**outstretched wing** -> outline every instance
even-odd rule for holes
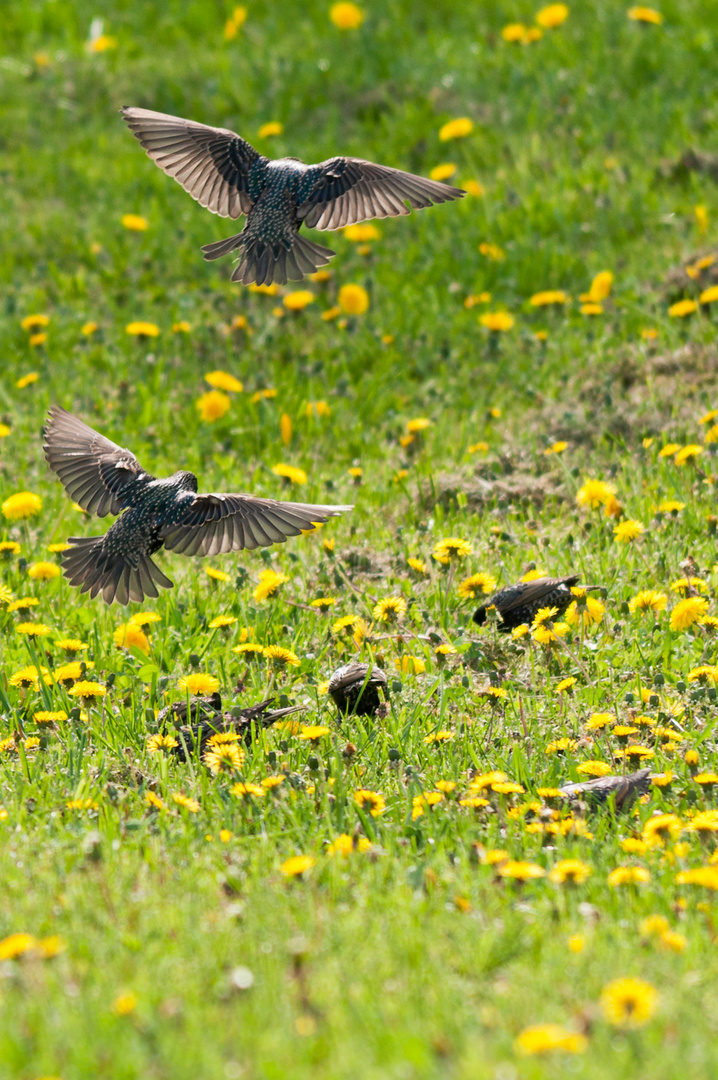
[[[260,159],[258,152],[246,141],[230,130],[208,126],[147,109],[126,107],[121,110],[124,119],[152,160],[204,207],[220,216],[234,219],[249,212],[253,204],[249,191],[249,177],[252,165]]]
[[[330,231],[373,218],[382,218],[409,214],[407,201],[413,209],[419,209],[461,198],[466,194],[463,190],[392,168],[355,158],[335,157],[311,167],[310,172],[315,178],[315,188],[297,211],[307,227]]]
[[[116,516],[124,507],[123,490],[132,480],[145,473],[133,453],[116,445],[59,406],[51,406],[45,429],[43,447],[48,464],[61,480],[69,496],[87,512],[102,517],[110,513]]]
[[[539,578],[527,583],[521,583],[510,588],[515,593],[500,604],[500,613],[504,615],[518,606],[529,605],[539,601],[550,594],[559,586],[563,584],[569,587],[576,584],[579,579],[580,575],[574,575],[564,578]],[[493,601],[489,600],[488,605]]]
[[[220,494],[198,494],[189,505],[182,521],[167,532],[164,542],[166,548],[187,555],[210,556],[243,549],[253,549],[283,542],[288,538],[353,508],[349,506],[329,506],[293,503],[260,498],[244,494]]]

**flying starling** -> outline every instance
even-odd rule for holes
[[[157,587],[172,588],[173,584],[149,557],[163,548],[183,554],[201,557],[281,543],[353,507],[302,504],[260,498],[247,494],[198,494],[197,478],[189,471],[180,471],[159,480],[145,471],[131,451],[119,447],[58,406],[50,408],[43,445],[48,464],[56,472],[70,497],[91,515],[122,514],[103,537],[68,538],[72,548],[63,555],[63,571],[70,583],[95,598],[100,592],[105,603],[138,601],[159,595]]]
[[[187,725],[188,713],[186,700],[176,701],[159,712],[157,719],[159,724],[169,722],[174,724],[179,740],[174,752],[183,762],[199,745],[199,752],[203,753],[212,736],[232,733],[240,735],[245,742],[250,742],[255,725],[266,727],[287,716],[303,710],[304,706],[291,706],[273,710],[274,698],[269,698],[251,707],[233,707],[227,712],[223,712],[221,697],[216,691],[211,697],[195,699],[190,702],[189,716],[191,723]]]
[[[538,611],[545,607],[556,608],[558,614],[563,613],[575,598],[570,588],[578,583],[580,575],[576,574],[562,578],[541,578],[504,587],[488,598],[475,612],[472,618],[474,622],[481,626],[487,621],[487,608],[494,607],[500,618],[498,629],[502,632],[508,632],[521,625],[532,623]]]
[[[461,189],[357,158],[335,157],[311,166],[296,158],[270,159],[258,153],[247,141],[228,129],[216,128],[150,110],[124,107],[121,115],[154,162],[185,189],[202,206],[220,216],[235,219],[246,213],[247,221],[243,232],[201,248],[205,259],[212,260],[239,249],[241,258],[231,277],[234,282],[268,284],[301,279],[329,261],[336,254],[299,234],[300,226],[331,231],[374,218],[408,215],[407,201],[414,210],[464,197]]]
[[[651,769],[644,769],[628,775],[608,775],[589,781],[564,785],[559,790],[573,802],[585,802],[591,809],[607,804],[613,796],[615,809],[620,811],[629,809],[638,795],[647,793],[651,785]]]
[[[363,716],[374,715],[381,703],[380,690],[387,696],[387,677],[382,669],[353,661],[336,670],[331,677],[328,686],[328,691],[342,716],[350,713]]]

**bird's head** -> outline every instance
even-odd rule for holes
[[[482,605],[475,611],[472,617],[473,621],[480,626],[483,626],[485,624],[487,617],[487,610],[486,605]]]
[[[190,491],[196,493],[198,490],[198,483],[197,478],[192,472],[183,470],[175,473],[173,479],[180,490]]]

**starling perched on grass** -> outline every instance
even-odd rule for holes
[[[159,723],[168,722],[176,724],[175,731],[178,738],[178,745],[172,749],[182,762],[199,747],[199,753],[203,753],[211,737],[215,735],[233,733],[241,736],[245,742],[250,743],[255,725],[269,727],[278,720],[303,710],[304,706],[291,706],[278,709],[271,709],[275,699],[271,697],[251,707],[234,707],[223,713],[221,697],[216,692],[208,698],[194,699],[190,702],[190,724],[187,723],[188,713],[186,700],[175,701],[159,713],[157,719]]]
[[[613,796],[616,811],[628,810],[634,802],[637,796],[648,792],[651,784],[651,769],[643,769],[634,773],[622,776],[616,775],[607,775],[587,782],[571,783],[563,786],[559,790],[573,802],[584,802],[591,808],[596,808],[607,804]]]
[[[328,691],[342,716],[351,713],[355,715],[367,716],[374,715],[381,703],[380,690],[387,696],[387,677],[382,669],[353,661],[336,670],[331,677],[328,686]]]
[[[327,263],[334,253],[299,234],[300,226],[331,231],[366,220],[409,214],[406,202],[415,210],[463,197],[464,192],[449,185],[356,158],[335,157],[311,166],[295,158],[270,159],[259,154],[249,143],[231,131],[140,108],[122,108],[122,116],[152,160],[204,207],[220,216],[235,219],[246,213],[247,223],[242,233],[202,247],[205,259],[212,260],[239,249],[241,258],[232,276],[233,282],[266,284],[299,280]]]
[[[580,575],[576,574],[562,578],[539,578],[526,583],[522,582],[502,588],[489,597],[474,613],[473,621],[481,626],[487,621],[487,608],[494,607],[500,619],[498,629],[502,632],[508,632],[523,624],[531,624],[539,610],[546,607],[556,608],[558,614],[562,614],[575,598],[570,588],[578,583]]]
[[[61,408],[51,407],[45,430],[44,449],[48,464],[58,475],[70,497],[86,511],[101,517],[123,513],[104,536],[91,538],[68,538],[72,548],[63,555],[63,571],[70,583],[95,598],[100,592],[105,603],[138,601],[159,596],[158,587],[173,588],[173,584],[149,557],[163,547],[178,553],[203,557],[280,543],[352,507],[302,504],[255,497],[247,494],[198,494],[197,477],[183,470],[161,480],[147,473],[130,450],[122,449]]]

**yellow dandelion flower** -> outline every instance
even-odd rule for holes
[[[0,941],[0,961],[15,959],[27,952],[34,949],[37,945],[37,940],[34,936],[27,933],[15,933]]]
[[[351,315],[359,315],[363,314],[368,310],[369,304],[369,295],[363,287],[357,284],[346,284],[341,287],[338,294],[338,304],[345,313]]]
[[[172,793],[172,799],[175,804],[186,810],[190,813],[198,813],[200,809],[200,803],[197,801],[181,793]]]
[[[212,423],[226,415],[231,407],[231,401],[227,394],[218,390],[211,390],[200,396],[195,403],[195,405],[200,414],[201,421]]]
[[[510,313],[497,311],[499,312],[488,312],[479,316],[479,323],[490,331],[496,333],[509,331],[515,325],[515,319]]]
[[[225,41],[230,41],[234,40],[247,19],[247,9],[243,6],[237,6],[225,23],[224,34]]]
[[[354,799],[356,804],[361,808],[367,807],[372,817],[377,817],[384,813],[386,806],[384,798],[380,793],[369,789],[359,789],[354,792]]]
[[[270,568],[261,571],[259,583],[253,592],[253,597],[256,602],[261,602],[269,597],[273,596],[282,585],[287,583],[290,579],[287,575],[277,572]]]
[[[314,294],[308,290],[297,290],[286,295],[283,300],[284,307],[289,311],[298,312],[303,310],[316,299]]]
[[[473,599],[479,594],[489,594],[494,590],[498,580],[493,576],[487,573],[480,572],[470,576],[460,583],[457,589],[458,595],[465,599]]]
[[[689,461],[694,459],[702,454],[704,449],[700,444],[690,444],[681,448],[676,454],[674,460],[675,465],[681,467]]]
[[[211,694],[219,690],[220,684],[218,679],[211,675],[204,673],[196,673],[180,678],[178,682],[178,688],[195,696]]]
[[[689,628],[708,612],[708,600],[698,597],[687,597],[676,604],[672,610],[670,618],[670,627],[672,631],[684,630]]]
[[[21,321],[21,328],[26,331],[30,331],[49,326],[50,318],[47,314],[40,314],[32,314],[25,317]]]
[[[629,543],[633,541],[645,531],[645,526],[640,522],[636,520],[627,519],[615,526],[613,530],[616,543]]]
[[[256,784],[248,782],[237,782],[229,789],[231,794],[238,798],[244,799],[249,798],[261,798],[265,796],[266,792],[266,788]]]
[[[565,22],[569,15],[569,9],[567,5],[562,3],[553,3],[539,10],[535,17],[536,24],[545,29],[553,29],[559,27]]]
[[[178,741],[173,735],[158,733],[149,737],[147,741],[146,748],[149,753],[159,753],[163,751],[173,749],[179,745]]]
[[[101,684],[97,682],[88,680],[81,680],[74,683],[68,692],[70,696],[79,698],[85,701],[90,701],[96,698],[103,698],[106,694],[106,688]],[[59,679],[59,673],[57,670],[54,675]]]
[[[586,863],[576,859],[566,859],[559,862],[553,867],[549,873],[550,880],[556,884],[580,885],[586,881],[592,872],[591,867]]]
[[[37,495],[26,490],[12,495],[4,500],[1,506],[3,516],[9,521],[20,520],[32,517],[39,513],[42,508],[42,499]]]
[[[450,121],[443,125],[439,132],[439,140],[443,142],[465,137],[472,133],[474,126],[472,120],[466,117],[462,117]]]
[[[322,738],[331,734],[331,729],[325,726],[317,725],[301,725],[300,730],[297,736],[301,741],[317,742]]]
[[[283,134],[284,128],[282,123],[275,121],[270,121],[261,126],[258,131],[258,136],[261,138],[275,137]]]
[[[271,645],[264,648],[263,653],[266,659],[270,661],[274,667],[279,668],[287,666],[299,666],[300,662],[299,658],[295,653],[290,650],[278,645]]]
[[[612,770],[610,765],[601,761],[584,761],[577,768],[578,775],[587,776],[598,778],[610,774]]]
[[[429,175],[432,180],[443,182],[448,180],[455,175],[457,168],[456,164],[452,163],[443,163],[436,166],[430,170]]]
[[[378,622],[390,623],[401,620],[407,611],[407,601],[402,597],[397,597],[389,596],[378,601],[374,607],[372,612],[373,616]]]
[[[679,817],[673,813],[657,814],[649,819],[642,831],[642,839],[651,846],[661,845],[668,841],[674,841],[680,836],[683,826]]]
[[[529,299],[529,304],[534,307],[539,307],[563,304],[567,303],[570,298],[563,290],[546,290],[535,294]]]
[[[469,542],[462,538],[450,537],[437,542],[432,553],[432,558],[443,565],[449,565],[452,561],[464,558],[472,554],[472,548]]]
[[[113,641],[116,647],[129,649],[136,648],[146,655],[150,653],[150,643],[148,638],[140,626],[135,623],[129,622],[118,627],[114,632],[113,637]]]
[[[32,622],[23,622],[16,624],[15,629],[18,633],[30,637],[44,637],[51,633],[51,628],[45,624]]]
[[[232,771],[240,769],[245,759],[245,752],[241,747],[237,746],[235,742],[214,744],[203,754],[203,761],[215,776],[226,770]]]
[[[525,37],[527,30],[526,26],[522,23],[512,23],[504,26],[501,31],[501,35],[504,40],[509,43],[522,43]]]
[[[43,561],[41,561],[31,565],[28,570],[28,575],[31,579],[38,580],[50,580],[61,575],[61,571],[57,564]]]
[[[628,602],[629,610],[632,614],[636,612],[642,612],[650,610],[656,613],[663,611],[667,605],[667,595],[657,590],[652,589],[641,591]]]
[[[122,216],[121,223],[126,230],[133,231],[145,231],[149,228],[147,220],[143,217],[137,214],[127,213]]]
[[[671,305],[668,310],[668,316],[675,318],[684,318],[694,313],[698,310],[698,306],[697,302],[691,299],[683,299]]]
[[[277,464],[270,469],[274,474],[286,480],[291,484],[299,485],[303,485],[307,483],[307,475],[305,471],[297,467],[284,464]]]
[[[35,372],[31,372],[17,380],[16,385],[17,389],[24,389],[28,386],[33,384],[39,380],[39,374]],[[30,345],[42,344],[47,338],[47,334],[43,334],[39,335],[33,335],[30,339]]]
[[[212,387],[217,390],[228,392],[238,393],[242,392],[244,388],[242,383],[232,375],[224,371],[216,370],[209,373],[204,376],[205,381]]]
[[[659,994],[651,984],[637,978],[625,977],[614,980],[605,986],[601,995],[600,1004],[605,1019],[614,1026],[622,1028],[638,1028],[644,1025],[652,1018],[659,1004]]]
[[[540,878],[545,876],[546,872],[543,867],[529,861],[515,860],[509,860],[498,866],[497,872],[499,876],[523,882]]]
[[[142,338],[145,337],[157,337],[161,334],[158,326],[152,323],[144,321],[135,321],[130,323],[126,327],[126,332],[128,335]]]
[[[663,17],[661,13],[649,7],[643,6],[636,6],[628,9],[627,16],[630,20],[648,24],[661,25],[663,22]]]
[[[578,505],[595,509],[601,505],[605,505],[615,494],[616,488],[612,485],[599,480],[590,479],[585,481],[583,486],[577,491],[576,500]]]
[[[281,866],[279,871],[287,877],[291,877],[300,876],[312,868],[315,864],[315,860],[312,856],[306,855],[298,855],[287,859]],[[335,5],[338,6],[354,6],[352,5]]]
[[[651,876],[649,872],[646,868],[637,866],[620,866],[610,872],[607,879],[608,885],[615,888],[625,885],[637,885],[646,884],[651,881]]]

